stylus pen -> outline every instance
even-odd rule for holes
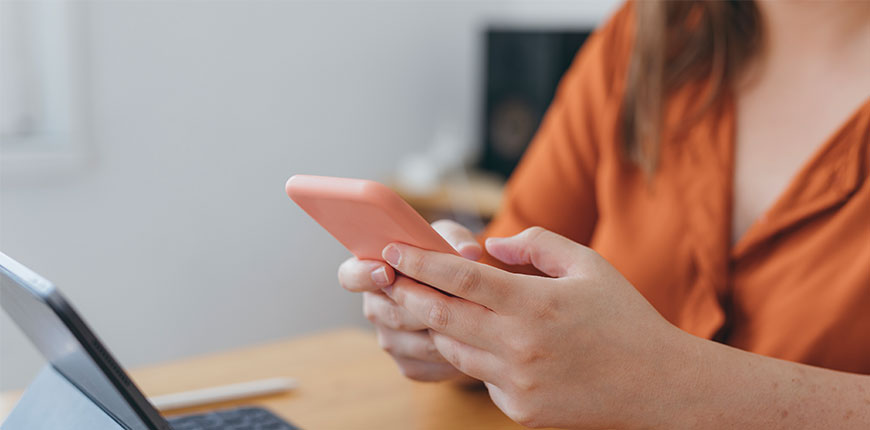
[[[192,407],[265,395],[275,394],[289,391],[297,387],[297,383],[294,379],[286,378],[272,378],[188,391],[150,397],[150,402],[159,410],[171,410]]]

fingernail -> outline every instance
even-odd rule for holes
[[[382,255],[386,262],[395,267],[399,264],[400,258],[400,252],[397,246],[390,244],[383,250]]]
[[[463,242],[457,246],[459,253],[467,257],[474,258],[478,258],[481,256],[482,250],[480,246],[477,242]]]
[[[394,287],[393,285],[389,285],[389,286],[382,288],[382,290],[388,297],[392,298],[392,292]]]
[[[380,266],[379,268],[371,272],[371,278],[376,285],[382,286],[386,286],[390,284],[388,275],[384,266]]]
[[[480,248],[480,247],[479,243],[472,241],[467,241],[459,244],[458,247],[461,249],[470,248],[474,247],[475,248]]]

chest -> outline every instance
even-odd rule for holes
[[[845,370],[869,372],[870,346],[859,350],[850,346],[865,343],[870,320],[870,232],[870,139],[870,109],[865,109],[847,124],[849,131],[823,147],[792,181],[788,191],[779,196],[766,221],[753,227],[751,232],[736,246],[728,244],[727,224],[730,196],[727,178],[728,165],[712,151],[700,151],[687,156],[667,153],[669,179],[650,187],[641,179],[603,167],[599,180],[622,192],[602,195],[599,202],[599,218],[591,246],[607,259],[671,322],[694,335],[718,339],[740,348],[772,356]],[[694,143],[701,147],[710,140],[699,140]]]
[[[764,221],[764,215],[783,193],[805,165],[822,146],[835,135],[839,127],[866,99],[870,91],[870,75],[862,74],[851,76],[849,69],[832,71],[824,66],[802,67],[798,71],[786,64],[773,64],[754,80],[737,90],[735,112],[732,220],[730,237],[732,245],[739,241],[754,224]]]

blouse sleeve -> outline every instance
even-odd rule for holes
[[[622,80],[630,51],[630,11],[628,3],[587,40],[559,84],[556,95],[528,149],[507,184],[503,203],[499,211],[480,238],[511,236],[531,226],[539,226],[558,233],[582,244],[588,244],[594,232],[598,215],[596,201],[596,173],[602,146],[615,144],[601,140],[612,140],[617,121],[612,112],[613,103],[621,104],[621,98],[615,88],[617,81]],[[506,268],[502,263],[487,255],[484,262]],[[529,268],[507,268],[514,271],[529,272]]]

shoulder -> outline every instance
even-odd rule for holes
[[[635,15],[633,2],[626,2],[602,25],[587,39],[561,80],[553,102],[556,113],[553,120],[559,122],[558,128],[575,147],[573,151],[586,153],[583,159],[589,161],[583,168],[589,174],[597,170],[597,166],[602,159],[619,160],[620,149],[618,144],[619,128],[619,118],[621,114],[629,64],[632,53],[635,30]]]

